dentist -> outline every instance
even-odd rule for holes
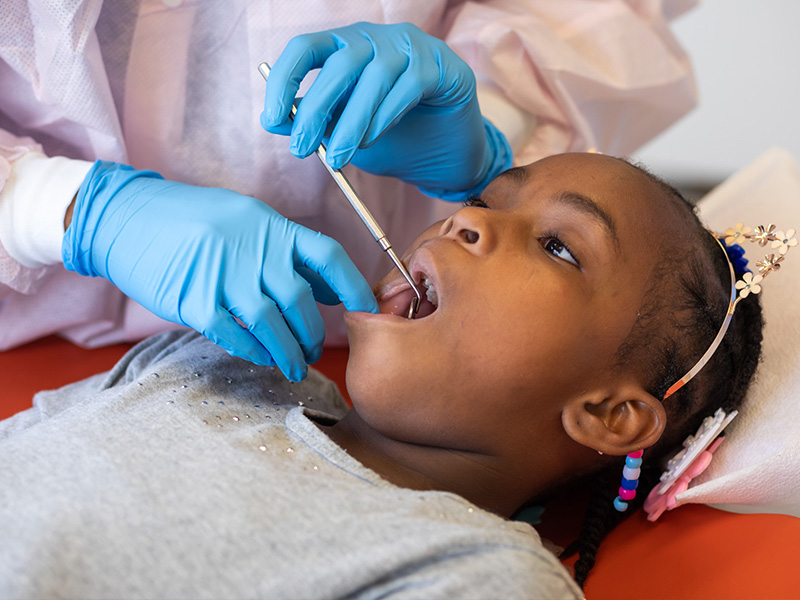
[[[327,340],[337,344],[345,339],[334,304],[350,310],[377,310],[367,280],[375,280],[388,265],[317,161],[303,161],[325,138],[332,167],[344,167],[392,241],[401,248],[415,230],[452,210],[439,200],[458,201],[477,193],[504,168],[548,154],[593,146],[607,152],[627,154],[694,105],[694,86],[687,59],[664,26],[690,3],[678,1],[649,6],[617,0],[583,3],[434,1],[321,3],[157,1],[153,0],[56,2],[8,0],[8,17],[0,37],[0,350],[54,332],[88,347],[139,338],[174,324],[192,326],[232,354],[260,364],[277,364],[290,380],[301,380]],[[276,56],[266,92],[255,65]],[[303,96],[294,124],[286,119],[295,95]],[[310,18],[335,28],[308,34]],[[300,82],[314,69],[320,69],[313,83],[303,89]],[[628,56],[613,44],[637,49]]]

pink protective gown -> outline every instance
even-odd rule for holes
[[[369,281],[375,282],[390,265],[315,157],[299,161],[288,152],[288,139],[267,134],[259,125],[265,84],[256,68],[260,61],[274,62],[291,36],[363,21],[390,23],[408,21],[445,40],[477,73],[482,111],[508,137],[520,165],[550,154],[594,148],[615,155],[627,155],[667,127],[696,104],[696,91],[689,61],[668,29],[668,22],[694,4],[693,0],[500,0],[480,2],[452,0],[112,0],[3,0],[0,56],[0,350],[56,332],[81,345],[93,346],[136,339],[170,326],[126,298],[107,281],[66,272],[59,262],[64,212],[93,160],[99,157],[161,172],[166,178],[198,185],[226,187],[265,201],[287,217],[338,239]],[[401,250],[428,223],[453,211],[454,206],[423,196],[413,187],[391,179],[371,176],[348,166],[347,173],[396,247]],[[345,341],[338,308],[323,307],[329,344]]]

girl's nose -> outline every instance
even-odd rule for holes
[[[486,208],[466,207],[461,209],[442,223],[438,235],[451,237],[462,244],[472,252],[482,254],[489,250],[493,241],[492,227],[490,221],[489,212]]]

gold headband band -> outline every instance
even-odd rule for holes
[[[762,280],[773,272],[779,270],[788,250],[798,244],[794,229],[790,229],[785,232],[776,230],[776,225],[759,226],[752,230],[739,222],[735,227],[727,229],[723,236],[713,235],[715,239],[724,253],[729,267],[731,280],[731,292],[729,306],[722,324],[710,346],[694,366],[667,390],[663,399],[667,398],[679,390],[695,376],[707,363],[719,347],[729,327],[736,307],[740,301],[749,295],[760,293]],[[745,241],[756,243],[763,247],[770,245],[777,253],[770,253],[756,263],[758,274],[747,271],[737,281],[733,263],[726,247],[736,246]]]

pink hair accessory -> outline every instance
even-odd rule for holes
[[[675,509],[678,505],[677,496],[687,490],[691,481],[702,473],[710,464],[713,457],[713,452],[724,442],[724,437],[719,437],[706,449],[702,451],[686,470],[673,483],[667,493],[658,494],[659,485],[653,488],[646,499],[643,506],[648,515],[647,519],[652,522],[656,521],[665,511]]]
[[[665,510],[671,510],[678,506],[677,496],[687,490],[690,482],[707,468],[711,461],[714,452],[719,446],[724,438],[718,437],[738,413],[737,410],[727,414],[722,409],[718,409],[713,416],[705,418],[696,433],[687,437],[683,444],[683,448],[667,462],[667,469],[660,477],[661,483],[655,486],[645,501],[644,507],[650,521],[656,521]]]
[[[713,416],[706,417],[695,434],[687,437],[683,443],[683,448],[667,461],[666,470],[660,477],[661,483],[655,487],[659,495],[665,494],[673,484],[684,472],[688,470],[698,456],[711,445],[738,413],[735,410],[727,414],[722,409],[718,409]]]

